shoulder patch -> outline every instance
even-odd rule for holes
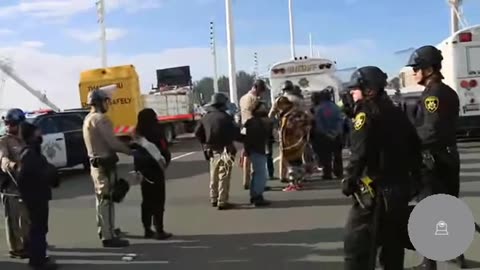
[[[439,101],[438,97],[434,96],[427,96],[429,97],[425,98],[424,103],[425,108],[428,112],[432,113],[436,112],[439,106]]]
[[[366,121],[366,114],[364,112],[360,112],[355,116],[354,123],[354,129],[356,130],[360,130],[364,125]]]

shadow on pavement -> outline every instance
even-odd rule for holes
[[[159,242],[135,244],[128,248],[120,251],[109,251],[105,249],[54,249],[53,254],[55,259],[62,263],[62,269],[95,269],[110,270],[135,269],[141,267],[141,269],[223,269],[233,270],[280,269],[300,269],[304,270],[315,269],[343,269],[343,255],[342,242],[343,228],[330,228],[276,233],[266,233],[223,235],[178,236],[175,240]],[[139,255],[133,262],[121,262],[122,254],[133,253]],[[74,261],[85,261],[93,262],[88,266]],[[71,256],[67,253],[77,253]]]
[[[172,162],[167,171],[166,176],[167,181],[169,180],[187,178],[195,176],[202,174],[209,174],[209,163],[204,160],[176,160]]]

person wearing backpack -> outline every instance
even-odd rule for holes
[[[323,179],[332,179],[332,166],[333,168],[333,174],[340,180],[343,176],[342,143],[342,134],[344,122],[340,108],[332,101],[332,97],[330,92],[326,90],[313,94],[313,97],[315,126],[314,135],[314,148],[320,163],[323,168]]]

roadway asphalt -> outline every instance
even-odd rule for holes
[[[124,202],[117,207],[117,225],[127,232],[132,245],[124,249],[103,249],[97,237],[92,183],[87,174],[77,170],[71,170],[64,173],[62,186],[55,191],[51,207],[49,242],[52,246],[50,254],[66,269],[119,270],[142,269],[218,269],[227,270],[304,269],[343,269],[343,228],[351,200],[340,195],[338,180],[326,181],[319,180],[309,184],[307,190],[296,192],[281,192],[282,184],[277,181],[269,181],[272,191],[265,194],[266,198],[272,201],[272,206],[256,210],[248,205],[248,192],[243,189],[239,167],[234,168],[231,186],[231,201],[238,204],[238,209],[219,211],[209,205],[208,190],[208,165],[205,161],[199,145],[191,139],[183,139],[172,147],[174,160],[168,170],[167,201],[165,223],[165,228],[176,236],[168,241],[144,240],[140,217],[141,198],[138,186],[132,189]],[[462,159],[462,196],[471,208],[476,219],[480,221],[480,143],[461,143],[460,148]],[[480,238],[477,234],[474,241],[466,255],[474,269],[480,269]],[[0,256],[0,269],[14,270],[27,269],[25,264]],[[409,252],[406,258],[407,268],[417,264],[421,260],[415,253]],[[7,254],[2,221],[0,225],[0,254]],[[122,175],[131,169],[128,158],[123,158],[123,164],[119,167]],[[122,261],[122,256],[133,252],[138,256],[131,262]],[[453,264],[445,264],[443,269],[457,269]]]

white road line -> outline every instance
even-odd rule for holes
[[[170,160],[177,160],[187,156],[189,156],[197,152],[189,152],[184,154],[183,154],[179,156],[174,157]]]

